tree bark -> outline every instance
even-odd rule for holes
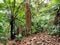
[[[11,19],[10,23],[11,27],[11,38],[10,36],[11,40],[15,39],[14,28],[14,24],[15,18],[14,20],[14,15],[11,15]]]
[[[26,26],[27,30],[31,31],[31,15],[30,4],[28,3],[25,4],[26,12]]]

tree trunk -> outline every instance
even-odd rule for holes
[[[11,40],[15,39],[14,28],[14,22],[15,20],[13,15],[11,15],[11,19],[10,23],[11,27],[11,38],[10,36]]]
[[[31,4],[27,3],[25,4],[26,12],[26,26],[27,30],[31,31],[31,16],[30,5]]]

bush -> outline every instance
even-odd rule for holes
[[[48,34],[53,35],[59,35],[60,34],[60,30],[59,30],[58,26],[52,25],[52,27],[51,25],[49,29],[50,29],[48,32]]]
[[[20,34],[16,36],[18,40],[22,40],[23,37],[22,34]]]

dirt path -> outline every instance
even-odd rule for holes
[[[51,36],[46,33],[43,33],[39,34],[34,34],[27,37],[20,42],[18,40],[17,43],[14,44],[18,45],[60,45],[60,40],[59,42],[60,38],[60,37],[56,36]],[[12,45],[12,43],[10,44],[11,45]],[[9,42],[8,44],[9,45]]]

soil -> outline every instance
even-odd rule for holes
[[[29,35],[29,36],[24,38],[23,40],[19,41],[11,41],[7,42],[7,44],[5,45],[60,45],[60,37],[58,36],[53,36],[49,35],[46,33],[37,33],[39,34],[35,34]]]

